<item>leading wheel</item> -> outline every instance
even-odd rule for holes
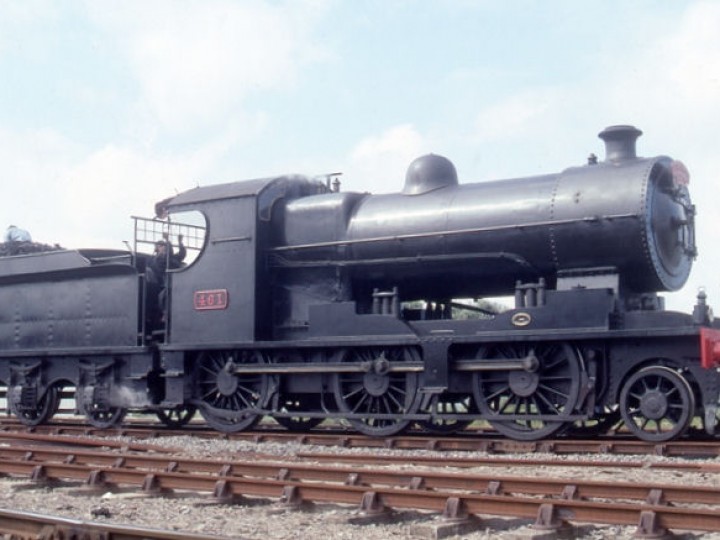
[[[42,398],[36,402],[35,407],[27,407],[21,404],[14,403],[13,400],[9,400],[10,411],[15,415],[22,424],[29,426],[35,426],[46,422],[57,412],[60,402],[60,395],[57,387],[51,386],[46,391]]]
[[[258,367],[268,363],[263,354],[259,352],[235,351],[210,351],[201,353],[197,359],[195,377],[195,396],[202,404],[199,408],[201,415],[212,428],[225,432],[238,432],[253,427],[263,417],[257,410],[266,406],[270,396],[271,376],[264,373],[234,373],[234,368],[251,365]]]
[[[568,343],[509,343],[483,347],[477,354],[478,359],[524,359],[533,357],[537,360],[535,369],[531,371],[522,370],[502,371],[481,371],[474,374],[474,396],[482,414],[498,432],[517,440],[537,440],[551,436],[566,426],[578,400],[582,365],[578,351]]]
[[[681,435],[687,429],[695,411],[695,399],[692,389],[686,379],[675,370],[662,366],[654,366],[641,369],[630,377],[623,386],[620,397],[620,410],[624,421],[629,430],[640,439],[653,442],[668,441]]]
[[[347,421],[358,431],[366,435],[384,437],[394,435],[406,429],[410,423],[406,416],[417,412],[421,401],[417,398],[418,374],[410,372],[391,372],[391,365],[411,361],[419,361],[417,354],[413,349],[399,348],[364,348],[348,351],[341,361],[368,367],[368,371],[334,373],[332,377],[334,395],[340,411],[349,415]]]

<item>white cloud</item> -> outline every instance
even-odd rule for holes
[[[527,133],[537,131],[547,125],[546,118],[555,113],[562,103],[557,89],[539,88],[522,92],[508,97],[480,111],[476,117],[474,138],[476,142],[491,140],[511,139],[520,136],[524,137]]]
[[[2,226],[13,223],[29,230],[36,241],[68,247],[123,247],[121,240],[131,240],[132,226],[130,215],[152,216],[154,202],[194,186],[197,178],[208,170],[224,148],[209,146],[185,157],[169,156],[152,156],[128,147],[111,145],[95,150],[77,144],[50,130],[19,133],[0,130],[0,162],[7,164],[3,174],[3,193],[0,199],[0,214],[5,222]]]
[[[642,124],[643,130],[648,134],[652,132],[665,133],[674,138],[677,145],[709,141],[701,132],[720,123],[720,110],[717,106],[717,97],[720,93],[720,36],[716,30],[720,25],[720,4],[716,2],[697,2],[689,6],[682,16],[672,23],[664,22],[662,32],[657,32],[645,41],[643,47],[635,48],[622,55],[614,55],[606,59],[595,77],[585,82],[585,87],[594,96],[596,106],[602,113],[620,115]]]
[[[516,92],[486,106],[477,113],[475,130],[467,138],[475,143],[513,141],[524,146],[517,151],[525,155],[533,150],[528,146],[547,145],[547,158],[558,164],[563,152],[576,151],[573,147],[589,147],[595,140],[594,135],[606,126],[618,123],[636,124],[646,135],[638,142],[639,155],[649,155],[645,150],[662,147],[658,152],[671,153],[702,148],[708,156],[713,153],[720,120],[720,108],[716,105],[720,91],[720,2],[697,2],[689,5],[683,15],[674,21],[667,20],[663,14],[648,13],[646,18],[638,23],[632,44],[612,39],[598,50],[587,70],[578,72],[575,79],[567,79],[553,87],[522,87]],[[580,132],[588,133],[588,142],[575,140]]]
[[[132,241],[132,223],[129,216],[152,217],[154,212],[154,204],[160,200],[200,185],[216,183],[224,179],[213,178],[205,180],[212,172],[219,155],[226,151],[225,141],[219,140],[184,156],[170,155],[165,156],[117,145],[109,145],[88,154],[76,162],[66,172],[63,182],[63,191],[58,201],[62,214],[61,221],[68,229],[62,238],[69,237],[68,247],[93,247],[100,246],[122,248],[122,240]]]
[[[75,160],[79,159],[84,149],[56,132],[49,129],[19,132],[0,129],[0,161],[3,165],[2,195],[0,199],[0,215],[7,222],[28,228],[38,240],[45,242],[60,241],[52,236],[54,226],[57,215],[60,210],[59,197],[63,190],[62,181]]]
[[[229,111],[254,92],[271,91],[292,86],[303,67],[321,58],[324,54],[313,40],[312,31],[324,8],[324,2],[290,2],[270,3],[253,0],[241,2],[226,0],[191,0],[180,3],[164,0],[149,3],[139,0],[116,4],[115,9],[109,10],[106,5],[88,1],[87,6],[96,22],[117,40],[139,85],[142,96],[140,105],[166,128],[181,133],[223,121]]]
[[[77,143],[60,129],[13,130],[0,128],[0,160],[4,165],[0,214],[6,220],[28,228],[37,241],[73,247],[94,246],[122,247],[121,240],[130,238],[131,214],[150,215],[155,201],[194,186],[198,182],[218,182],[218,167],[231,150],[263,130],[267,122],[265,112],[245,107],[246,99],[254,92],[284,89],[294,84],[301,70],[324,54],[311,36],[315,24],[325,9],[325,1],[277,2],[214,0],[190,0],[183,2],[131,0],[119,3],[84,2],[84,6],[98,34],[93,37],[111,61],[113,43],[130,73],[114,65],[111,72],[124,75],[117,96],[134,96],[135,102],[116,112],[126,123],[111,142]],[[12,33],[0,32],[0,55],[4,40],[38,32],[45,25],[54,31],[58,13],[47,0],[8,3],[0,14],[0,29],[14,29]],[[83,81],[65,78],[56,81],[61,92],[71,100],[111,107],[119,104],[103,94],[107,89],[85,85]],[[172,148],[165,135],[191,135],[195,141],[192,147],[163,152],[158,146]],[[202,139],[203,128],[211,135]]]
[[[406,171],[411,161],[428,151],[429,144],[413,125],[406,124],[392,127],[380,134],[369,136],[359,142],[352,150],[346,172],[345,181],[349,190],[358,190],[374,192],[395,192],[402,189]]]
[[[14,48],[26,48],[32,45],[27,42],[28,33],[32,33],[32,29],[55,19],[59,12],[58,4],[50,0],[3,0],[0,11],[0,55]]]
[[[662,89],[682,101],[683,108],[688,107],[696,112],[705,111],[709,108],[715,111],[720,88],[720,35],[717,30],[720,26],[720,2],[702,2],[691,6],[679,23],[677,31],[653,53],[662,63],[661,72],[667,80],[669,87]]]

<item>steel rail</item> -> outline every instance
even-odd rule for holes
[[[188,533],[131,526],[115,525],[47,515],[10,509],[0,509],[0,530],[6,538],[21,539],[37,539],[41,538],[54,539],[120,540],[146,540],[150,538],[160,540],[224,540],[228,537],[220,536]]]
[[[87,433],[82,433],[80,437],[76,434],[54,433],[56,432],[37,433],[0,431],[0,440],[8,444],[17,445],[18,441],[51,444],[57,446],[98,448],[102,447],[107,448],[113,448],[125,451],[165,453],[174,451],[172,449],[157,445],[153,445],[133,443],[96,438],[92,440]]]
[[[626,469],[652,469],[691,472],[700,472],[720,473],[720,463],[688,461],[682,462],[651,462],[643,460],[624,461],[612,461],[593,459],[589,459],[566,461],[558,459],[507,458],[494,456],[474,457],[452,457],[412,456],[411,460],[414,465],[426,467],[447,467],[460,468],[493,467],[565,467],[592,468],[596,467]],[[407,465],[408,456],[365,454],[345,454],[310,452],[296,452],[295,457],[305,460],[319,462],[385,466],[400,465]]]
[[[149,468],[156,470],[199,472],[218,472],[232,465],[254,468],[268,462],[270,467],[277,467],[277,456],[255,452],[244,452],[248,457],[252,457],[253,463],[210,459],[183,459],[173,455],[128,453],[125,447],[116,448],[120,453],[31,445],[0,447],[0,459],[44,462],[51,461],[78,464],[136,468]],[[522,467],[553,466],[587,468],[597,467],[612,468],[635,468],[698,472],[720,472],[720,464],[712,462],[666,462],[583,460],[563,461],[556,459],[519,459],[495,457],[448,457],[412,456],[413,464],[425,467],[438,467],[471,468],[485,466],[496,467],[501,466]],[[374,454],[344,454],[311,452],[305,453],[301,452],[294,455],[301,460],[335,464],[344,463],[359,465],[388,466],[407,463],[407,456],[378,455]],[[296,468],[300,466],[296,463],[291,467]],[[288,466],[283,462],[283,469]]]

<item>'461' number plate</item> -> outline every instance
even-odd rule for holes
[[[223,310],[227,308],[228,304],[228,293],[226,289],[216,289],[214,290],[207,290],[195,291],[194,294],[193,302],[195,310]]]

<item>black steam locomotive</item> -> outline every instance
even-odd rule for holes
[[[198,410],[210,426],[226,432],[244,430],[268,415],[289,429],[309,429],[327,418],[342,419],[362,433],[389,437],[413,423],[441,433],[460,429],[476,420],[485,420],[506,436],[530,441],[573,429],[599,432],[622,419],[632,433],[644,440],[665,441],[682,435],[695,418],[713,435],[720,392],[720,330],[715,329],[702,293],[692,314],[666,311],[657,293],[682,288],[695,257],[694,212],[687,189],[689,176],[682,164],[667,157],[637,158],[634,143],[641,132],[630,126],[612,126],[599,134],[606,144],[606,159],[543,176],[460,185],[452,162],[432,154],[411,163],[401,193],[382,195],[338,191],[331,183],[291,176],[199,187],[159,203],[160,219],[135,218],[135,248],[130,252],[103,250],[60,251],[0,258],[0,382],[5,386],[9,410],[28,425],[46,422],[58,409],[61,396],[74,395],[77,410],[94,426],[117,425],[128,410],[152,412],[168,425],[182,425]],[[181,235],[195,256],[180,267],[170,264],[162,284],[151,279],[151,256],[140,251],[165,235],[175,243]],[[515,306],[504,311],[487,309],[472,299],[511,296]],[[186,220],[189,211],[202,218],[198,223]]]

